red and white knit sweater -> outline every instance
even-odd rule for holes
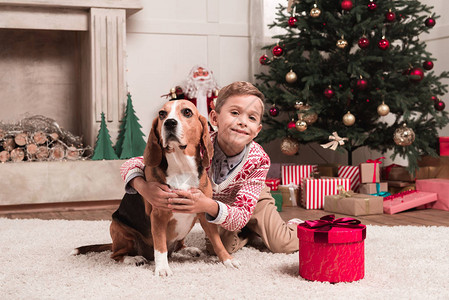
[[[220,205],[220,212],[216,219],[210,222],[219,224],[225,229],[231,231],[239,230],[245,226],[251,217],[253,213],[261,191],[265,185],[265,181],[270,165],[270,159],[262,147],[253,140],[246,148],[246,152],[241,162],[223,182],[217,185],[212,180],[213,198]],[[120,171],[122,178],[127,182],[131,175],[135,173],[142,173],[145,166],[143,162],[143,157],[137,157],[128,160],[121,166]],[[212,178],[213,170],[209,169],[208,172],[209,178]],[[212,142],[215,142],[216,132],[211,135]]]

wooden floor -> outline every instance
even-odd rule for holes
[[[19,206],[0,206],[0,218],[23,219],[32,219],[34,218],[47,220],[52,219],[79,220],[110,220],[112,214],[119,205],[119,200],[114,201],[103,201],[56,204],[42,204]],[[449,226],[449,211],[429,209],[425,210],[412,210],[392,215],[385,214],[381,215],[360,216],[356,218],[361,220],[363,224],[393,226],[402,225],[425,226]],[[288,220],[292,218],[299,218],[303,220],[314,220],[330,213],[320,210],[306,210],[300,207],[284,207],[280,214],[284,220]],[[336,214],[336,217],[347,217],[344,215]]]

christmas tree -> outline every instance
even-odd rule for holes
[[[265,128],[259,135],[258,141],[264,143],[277,138],[282,138],[281,149],[283,153],[292,155],[297,151],[298,145],[311,142],[328,143],[331,135],[339,143],[336,149],[348,151],[348,164],[352,163],[351,153],[356,149],[365,146],[383,153],[392,149],[392,159],[398,155],[408,158],[410,173],[417,169],[417,161],[421,155],[436,155],[437,139],[437,129],[448,125],[448,116],[440,97],[447,92],[447,85],[441,83],[442,79],[449,78],[448,71],[437,75],[432,69],[435,60],[426,49],[426,44],[418,39],[421,34],[429,31],[436,23],[437,16],[432,13],[432,8],[414,0],[342,0],[291,0],[288,7],[279,4],[276,20],[269,26],[284,28],[285,34],[274,35],[275,43],[264,48],[270,54],[260,56],[260,63],[265,66],[261,74],[257,74],[258,86],[272,106],[264,118]]]
[[[131,96],[128,92],[126,109],[124,117],[123,117],[117,142],[115,146],[115,150],[117,155],[120,159],[125,159],[129,158],[143,155],[144,150],[146,146],[146,143],[143,137],[144,135],[140,128],[142,128],[138,121],[140,121],[136,115],[132,103]]]
[[[92,160],[113,160],[118,158],[114,151],[110,137],[110,135],[106,125],[104,113],[102,111],[101,116],[101,122],[99,131],[95,147],[93,157],[92,155]]]

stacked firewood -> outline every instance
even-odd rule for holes
[[[29,126],[30,122],[30,118],[26,119],[25,126],[20,126],[23,124],[5,125],[1,126],[0,131],[0,162],[41,161],[76,160],[86,159],[85,154],[89,147],[84,149],[77,139],[73,144],[67,144],[67,136],[66,132],[62,131],[53,120],[38,116],[40,118],[38,123],[34,118],[32,124],[42,125],[42,120],[50,122],[53,126],[45,126],[41,129],[37,128],[43,126]]]

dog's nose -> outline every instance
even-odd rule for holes
[[[174,129],[177,125],[177,120],[173,119],[168,119],[164,122],[164,126],[168,129]]]

